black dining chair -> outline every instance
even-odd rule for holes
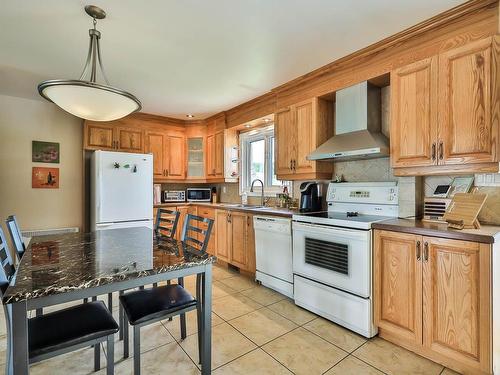
[[[181,338],[186,339],[186,325],[185,314],[192,310],[197,310],[199,357],[200,362],[201,360],[203,316],[201,309],[201,290],[202,278],[197,276],[197,300],[183,287],[183,279],[179,278],[179,284],[172,284],[125,293],[119,298],[124,310],[124,358],[129,357],[129,323],[133,328],[134,366],[134,375],[140,375],[140,328],[147,325],[175,316],[180,315],[181,333]],[[184,223],[182,235],[183,245],[194,251],[198,255],[205,255],[213,224],[213,220],[188,214]],[[206,223],[206,229],[200,229],[196,223]],[[198,244],[198,249],[193,248],[189,243]],[[193,232],[197,234],[194,239]]]
[[[155,232],[157,236],[164,236],[172,238],[175,236],[180,215],[179,211],[165,209],[160,207],[157,211],[157,214],[155,222]]]
[[[114,335],[118,330],[118,325],[102,301],[97,301],[70,307],[65,309],[28,319],[28,340],[29,362],[31,364],[89,346],[94,346],[94,371],[100,371],[100,346],[102,342],[107,341],[107,375],[114,375]],[[15,275],[15,268],[2,230],[0,227],[0,257],[1,261],[0,274],[0,298],[2,298]],[[11,338],[16,333],[11,331],[11,306],[3,304],[7,329],[7,364],[11,359]]]
[[[18,263],[19,263],[26,249],[26,247],[23,241],[20,229],[15,215],[10,215],[6,220],[6,224],[8,229],[14,246],[16,251],[16,255]]]

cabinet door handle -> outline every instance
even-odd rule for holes
[[[443,143],[441,140],[439,143],[439,159],[442,160],[443,160],[444,154],[444,148]]]
[[[432,144],[432,150],[431,154],[432,158],[432,161],[435,161],[436,159],[436,144],[434,141]]]
[[[425,242],[424,245],[424,262],[427,262],[428,261],[429,251],[428,242]]]
[[[416,243],[416,253],[417,261],[420,261],[421,259],[421,243],[422,242],[418,241]]]
[[[166,171],[166,176],[170,175],[169,174],[168,168]]]
[[[291,158],[290,161],[290,165],[289,169],[292,170],[293,168],[293,162]]]
[[[293,168],[295,172],[296,170],[296,161],[294,158],[293,163]]]

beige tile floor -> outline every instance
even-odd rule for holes
[[[247,278],[217,265],[214,269],[212,327],[212,361],[213,373],[217,375],[285,374],[368,375],[393,374],[437,374],[450,375],[455,373],[437,364],[379,338],[369,340],[294,305],[292,301],[276,292],[256,284]],[[171,321],[163,321],[143,329],[141,335],[142,373],[147,375],[166,374],[200,374],[198,363],[196,312],[187,313],[187,338],[181,341],[178,316]],[[50,375],[68,374],[75,375],[93,373],[93,350],[88,348],[36,364],[31,367],[31,374]],[[122,360],[123,344],[116,338],[115,350],[116,374],[132,374],[132,359]],[[0,364],[5,363],[5,325],[2,313],[0,317]],[[185,286],[193,292],[195,284],[194,278],[186,278]],[[98,374],[105,374],[106,353],[104,345],[101,362],[103,368]],[[115,301],[113,313],[117,318],[118,310]]]

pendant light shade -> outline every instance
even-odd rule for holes
[[[86,64],[79,80],[68,80],[60,79],[44,81],[38,85],[38,90],[41,96],[57,105],[64,110],[80,118],[96,121],[112,121],[126,116],[141,109],[141,102],[133,95],[120,89],[110,86],[103,69],[99,42],[101,35],[96,28],[97,19],[105,18],[105,12],[100,8],[93,6],[86,6],[84,10],[93,18],[94,28],[89,30],[90,40]],[[100,73],[106,84],[96,83],[98,66]]]

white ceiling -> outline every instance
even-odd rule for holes
[[[0,94],[39,99],[36,86],[40,80],[62,78],[78,78],[87,54],[88,36],[91,20],[83,11],[83,6],[90,3],[103,7],[109,16],[97,24],[102,34],[102,50],[105,69],[111,84],[135,94],[142,102],[144,112],[181,118],[187,113],[193,113],[200,118],[225,110],[258,96],[277,86],[426,19],[463,2],[463,0],[188,0],[88,0],[32,0],[14,1],[2,0],[0,15]]]

